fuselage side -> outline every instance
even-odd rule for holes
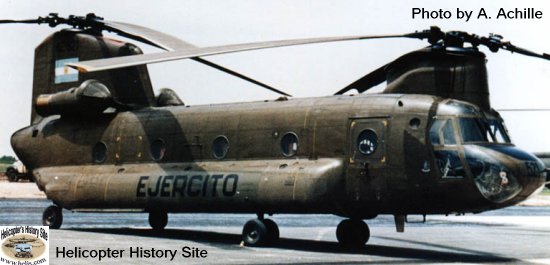
[[[170,212],[328,213],[368,219],[379,214],[423,214],[479,211],[506,206],[516,201],[496,204],[481,195],[470,173],[458,178],[443,178],[437,164],[433,146],[428,140],[429,130],[441,99],[434,96],[390,94],[377,95],[339,96],[316,98],[214,105],[149,108],[133,111],[103,114],[93,119],[83,119],[51,117],[15,133],[11,141],[17,154],[34,173],[37,183],[50,199],[66,208],[78,210],[128,210],[149,211],[160,208]],[[519,201],[532,193],[537,181],[532,181],[516,196]]]

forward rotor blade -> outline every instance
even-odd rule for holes
[[[183,50],[179,50],[163,53],[158,53],[118,57],[105,59],[93,60],[66,64],[82,72],[89,72],[107,70],[126,67],[177,60],[221,54],[231,53],[254,50],[279,47],[318,43],[335,42],[357,40],[374,39],[391,38],[410,37],[406,35],[380,35],[376,36],[368,35],[361,35],[357,36],[333,37],[299,39],[261,42],[228,45],[198,48],[192,48]]]
[[[519,109],[499,109],[496,111],[501,112],[540,112],[545,112],[550,111],[550,109],[542,108],[535,108],[525,109],[521,109],[517,108]]]
[[[512,44],[508,41],[502,41],[502,36],[497,34],[491,34],[487,37],[480,37],[475,35],[464,33],[467,39],[470,43],[481,44],[488,47],[492,52],[496,52],[500,49],[507,50],[513,53],[518,53],[524,55],[543,59],[550,60],[550,55],[545,53],[538,53],[516,46]]]
[[[387,64],[371,72],[352,83],[334,94],[335,95],[341,95],[353,89],[357,89],[360,94],[371,88],[385,81],[386,81],[386,76],[385,69],[388,64]]]
[[[533,57],[549,60],[550,60],[550,55],[545,53],[540,54],[520,47],[515,46],[509,43],[503,43],[501,47],[502,49],[528,56]]]

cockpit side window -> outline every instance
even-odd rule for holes
[[[440,176],[443,178],[463,178],[465,175],[464,169],[459,153],[456,146],[458,142],[454,124],[457,120],[453,118],[443,118],[439,117],[434,121],[430,129],[430,140],[434,146],[438,146],[434,150],[435,160],[437,167],[440,171]]]
[[[511,141],[502,123],[499,121],[495,119],[490,119],[488,120],[489,126],[489,128],[491,132],[495,137],[497,142],[500,143],[511,143]]]
[[[440,141],[440,137],[439,132],[444,124],[445,121],[440,119],[436,119],[438,120],[435,120],[430,129],[430,140],[433,145],[440,145],[443,143]]]
[[[444,144],[447,145],[456,145],[456,142],[454,130],[452,124],[452,120],[447,120],[446,123],[443,128],[443,134]]]
[[[430,140],[433,145],[455,145],[457,143],[453,126],[453,121],[450,119],[436,119],[432,125],[430,131]]]

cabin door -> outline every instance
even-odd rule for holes
[[[347,187],[348,195],[353,195],[352,200],[358,202],[371,201],[380,201],[386,193],[387,179],[387,156],[386,139],[389,122],[388,118],[384,117],[368,118],[350,119],[349,126],[348,148],[349,152]]]

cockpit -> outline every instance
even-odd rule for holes
[[[439,108],[436,116],[430,130],[430,139],[432,144],[439,145],[457,144],[458,141],[463,144],[478,143],[490,143],[511,144],[511,141],[503,121],[499,116],[492,113],[483,113],[477,109],[477,107],[453,100],[448,100],[443,106]],[[458,133],[455,133],[455,128],[458,128]]]
[[[542,162],[532,155],[517,148],[512,144],[503,121],[496,111],[490,112],[483,112],[474,105],[456,100],[447,100],[440,103],[431,124],[429,131],[429,140],[433,147],[435,161],[435,165],[442,179],[472,179],[480,192],[487,199],[496,203],[501,203],[509,200],[517,195],[529,185],[529,190],[535,186],[540,186],[544,170]]]

